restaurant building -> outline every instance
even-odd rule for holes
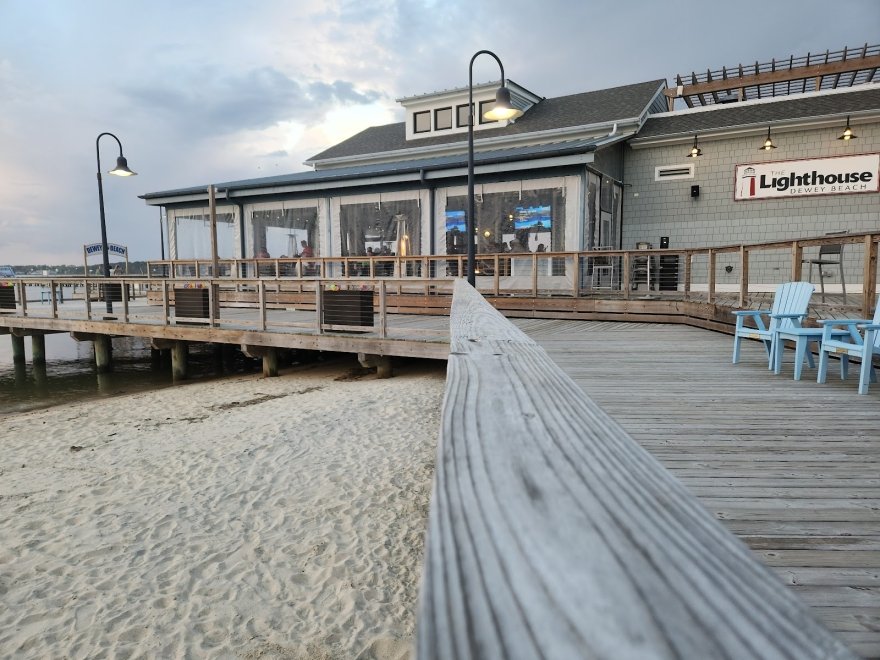
[[[809,56],[779,63],[691,75],[690,85],[655,80],[550,99],[508,80],[512,103],[524,112],[516,121],[487,121],[482,113],[492,105],[498,82],[474,86],[477,253],[633,249],[636,245],[679,248],[737,244],[880,228],[880,87],[875,80],[880,47],[866,47],[858,52],[825,53],[822,64]],[[406,114],[405,121],[367,129],[307,160],[313,171],[215,184],[218,202],[218,249],[220,258],[295,257],[306,243],[317,256],[456,254],[465,253],[468,87],[398,99]],[[210,258],[206,185],[143,194],[146,204],[164,207],[172,259]]]

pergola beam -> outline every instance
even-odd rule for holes
[[[863,70],[874,70],[880,67],[880,55],[872,55],[866,57],[862,57],[807,66],[781,69],[775,67],[770,71],[717,79],[712,79],[702,82],[696,81],[696,76],[692,76],[692,84],[681,86],[682,90],[680,95],[677,87],[668,88],[663,92],[669,98],[697,96],[742,88],[815,78],[820,81],[824,76],[835,75],[835,88],[843,73],[850,73],[854,75]],[[759,69],[756,63],[755,70]]]

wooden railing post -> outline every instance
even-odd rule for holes
[[[866,319],[872,318],[876,296],[878,257],[878,235],[869,234],[865,236],[864,243],[864,261],[863,286],[862,317]]]
[[[684,287],[683,296],[686,301],[690,299],[691,283],[691,271],[692,273],[691,263],[693,255],[690,251],[686,251],[684,255]]]
[[[715,250],[710,249],[708,252],[708,262],[707,285],[707,304],[713,304],[715,300],[716,272],[716,265],[717,255]]]
[[[323,308],[323,281],[319,279],[316,283],[315,293],[316,295],[316,331],[318,335],[323,334],[322,324]],[[323,271],[323,261],[321,268]]]
[[[622,277],[623,297],[625,300],[630,298],[630,291],[631,287],[630,282],[631,281],[630,256],[629,252],[624,252],[622,260]]]
[[[260,331],[265,331],[267,326],[266,294],[265,283],[262,279],[258,281],[258,295],[259,315],[258,326]]]
[[[801,281],[802,275],[803,249],[802,245],[797,241],[793,241],[792,246],[791,280],[792,282]]]
[[[27,317],[28,313],[27,298],[27,286],[26,282],[22,280],[18,282],[19,294],[19,300],[21,305],[22,311],[22,316]]]
[[[123,323],[129,323],[129,298],[128,293],[130,285],[124,280],[120,284],[121,294],[123,309]]]
[[[532,297],[537,297],[538,291],[538,264],[537,253],[533,253],[531,256],[532,276]]]
[[[386,282],[384,279],[379,281],[379,338],[384,339],[387,335],[387,305]]]
[[[740,286],[738,306],[741,307],[745,307],[748,300],[749,278],[749,254],[745,245],[740,245]]]
[[[162,296],[163,318],[163,325],[170,325],[170,304],[168,288],[169,281],[163,278],[162,283]]]

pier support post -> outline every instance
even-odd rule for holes
[[[13,334],[11,336],[13,360],[14,363],[24,363],[26,358],[25,355],[25,346],[24,337]]]
[[[42,364],[46,364],[45,341],[45,335],[41,334],[35,334],[31,336],[32,350],[32,361],[34,365]]]
[[[276,348],[268,346],[262,356],[262,371],[264,377],[278,377],[278,352]]]
[[[248,357],[254,359],[261,358],[262,362],[262,372],[264,377],[274,377],[278,376],[278,349],[274,347],[241,344],[241,351]]]
[[[109,335],[96,335],[93,340],[94,349],[97,371],[99,373],[109,373],[112,369],[112,344]]]
[[[171,349],[172,365],[172,376],[174,381],[185,380],[188,378],[188,367],[187,363],[188,353],[188,344],[184,341],[175,341]]]
[[[392,377],[392,365],[390,356],[360,353],[358,353],[358,360],[361,365],[366,368],[375,367],[377,370],[377,378],[383,379]]]

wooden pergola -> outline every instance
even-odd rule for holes
[[[667,88],[664,92],[671,112],[676,98],[682,98],[689,108],[728,102],[741,101],[813,91],[826,90],[872,82],[880,65],[880,45],[870,46],[866,43],[863,47],[833,51],[796,57],[792,55],[788,60],[773,60],[769,62],[725,67],[715,71],[708,70],[704,73],[692,72],[689,76],[676,75],[676,87]]]

